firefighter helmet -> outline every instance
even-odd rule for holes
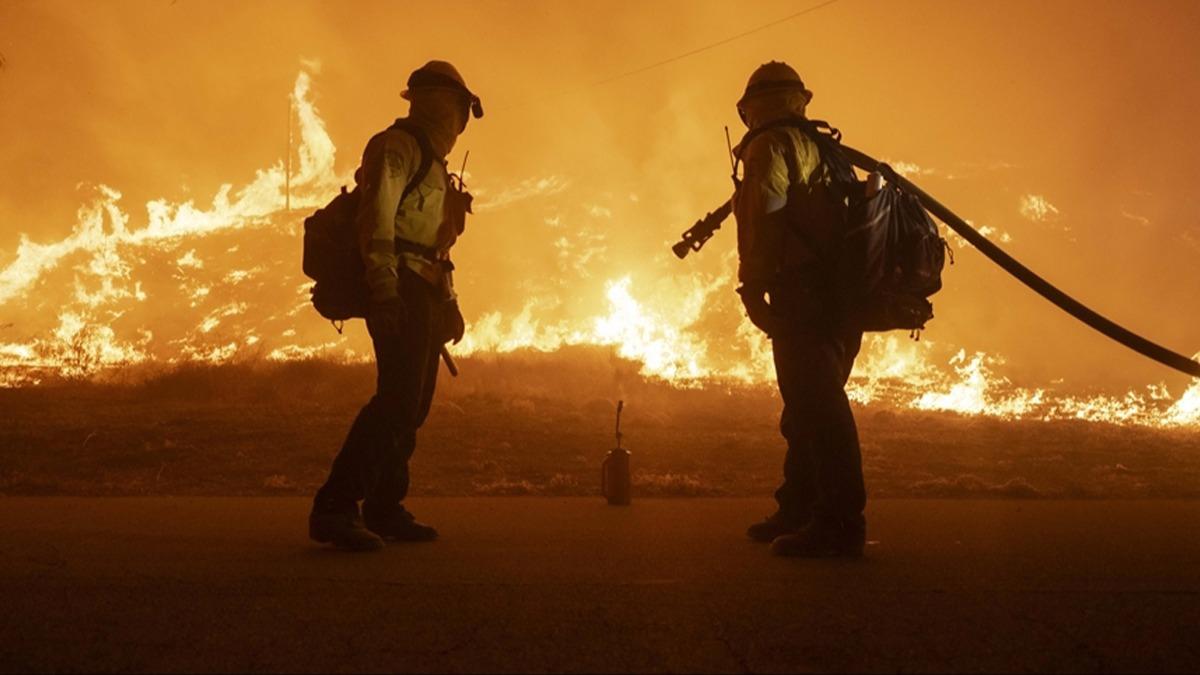
[[[772,61],[758,67],[751,75],[748,81],[743,95],[738,102],[739,109],[747,100],[763,94],[782,91],[802,91],[807,99],[811,101],[812,92],[807,89],[797,71],[783,62]]]
[[[444,61],[433,60],[413,72],[407,80],[407,87],[400,95],[410,101],[410,91],[422,88],[440,88],[449,89],[460,92],[466,95],[470,101],[472,115],[476,118],[483,117],[483,109],[479,97],[469,90],[462,76],[452,64]]]

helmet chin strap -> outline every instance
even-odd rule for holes
[[[748,99],[744,97],[737,103],[736,107],[739,117],[747,129],[753,129],[780,119],[795,117],[806,117],[808,104],[811,100],[811,93],[806,90],[781,90],[763,93]]]

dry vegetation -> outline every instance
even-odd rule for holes
[[[58,384],[0,391],[0,494],[179,495],[309,494],[319,485],[351,419],[372,391],[374,371],[368,366],[309,361],[285,363],[260,362],[120,372],[102,382]],[[612,445],[615,400],[624,398],[626,444],[633,452],[637,495],[768,495],[779,478],[783,444],[776,431],[779,400],[769,388],[679,389],[639,377],[636,366],[598,348],[574,348],[551,354],[527,353],[464,359],[460,379],[445,377],[414,461],[414,493],[426,495],[588,495],[597,493],[600,460]],[[1016,422],[868,406],[858,411],[868,485],[873,496],[1138,497],[1200,497],[1200,436],[1193,431],[1167,431],[1073,422]]]

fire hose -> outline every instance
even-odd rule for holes
[[[1162,346],[1116,323],[1080,302],[1052,284],[1015,259],[930,195],[883,163],[856,149],[841,144],[841,149],[852,164],[868,172],[878,170],[903,190],[918,197],[925,208],[989,259],[1025,285],[1064,311],[1097,331],[1128,348],[1175,370],[1200,378],[1200,363],[1179,353]],[[697,223],[683,235],[682,240],[673,246],[673,251],[681,259],[691,251],[698,251],[730,213],[730,202],[726,202]]]

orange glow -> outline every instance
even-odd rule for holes
[[[0,172],[0,386],[23,386],[55,375],[82,377],[135,363],[250,359],[369,359],[369,344],[359,325],[339,336],[311,310],[298,256],[302,219],[349,182],[365,138],[405,110],[397,95],[407,71],[427,58],[451,58],[484,99],[489,115],[472,123],[450,158],[452,166],[470,149],[469,177],[478,210],[455,253],[462,301],[470,326],[458,355],[595,344],[643,364],[642,374],[692,388],[720,381],[758,387],[773,381],[770,346],[745,320],[733,294],[732,220],[705,250],[682,264],[667,249],[676,234],[728,196],[722,125],[737,129],[732,104],[752,67],[774,57],[794,63],[816,93],[812,114],[835,121],[850,143],[888,159],[1040,272],[1114,317],[1184,351],[1200,346],[1200,322],[1190,313],[1200,284],[1197,167],[1188,158],[1200,87],[1190,70],[1200,54],[1187,29],[1200,15],[1195,6],[1004,5],[921,3],[900,8],[842,3],[721,49],[597,87],[593,83],[794,11],[791,4],[651,3],[648,7],[550,3],[516,16],[510,4],[485,2],[410,18],[415,26],[455,26],[457,38],[418,31],[398,54],[383,48],[399,7],[364,4],[352,18],[320,3],[266,3],[218,12],[202,3],[96,7],[46,2],[0,9],[15,36],[0,74],[0,125],[9,144]],[[920,343],[895,335],[871,336],[850,383],[858,403],[1017,419],[1072,419],[1155,426],[1200,426],[1200,383],[1172,375],[1077,326],[963,247],[946,273],[947,289],[934,298],[938,315]],[[289,213],[285,208],[288,102],[294,139]],[[990,35],[1021,25],[1020,41],[979,38]],[[144,19],[148,36],[134,39],[132,25]],[[1151,129],[1138,110],[1154,103]]]

